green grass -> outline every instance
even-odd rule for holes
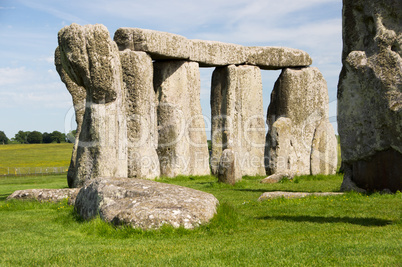
[[[338,191],[342,180],[342,176],[309,176],[297,177],[294,181],[275,184],[259,184],[260,177],[246,177],[239,183],[234,186],[218,183],[216,179],[210,176],[196,177],[179,177],[175,179],[162,179],[158,181],[186,186],[214,194],[221,201],[218,213],[211,222],[194,230],[176,229],[169,227],[156,231],[143,231],[125,227],[116,228],[98,219],[87,222],[80,220],[66,203],[46,203],[0,200],[0,266],[63,266],[80,265],[89,266],[148,265],[201,266],[341,266],[399,266],[402,261],[402,194],[386,195],[377,194],[366,195],[351,193],[339,196],[323,197],[308,197],[300,199],[276,199],[262,202],[256,201],[263,192],[276,190],[317,192],[322,191]],[[18,177],[0,178],[0,195],[5,196],[20,188],[59,188],[66,187],[66,176],[49,176],[47,177]]]
[[[52,144],[20,144],[0,145],[0,175],[8,174],[9,170],[8,168],[31,168],[54,167],[69,167],[71,155],[72,152],[73,144],[68,143]]]

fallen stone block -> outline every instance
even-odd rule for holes
[[[69,198],[69,204],[73,205],[76,197],[80,189],[81,188],[66,188],[64,189],[36,189],[18,190],[14,192],[14,193],[7,197],[7,200],[15,199],[20,200],[33,200],[51,202],[58,202],[64,199]]]
[[[332,196],[341,195],[344,193],[336,192],[328,192],[316,193],[296,192],[274,191],[276,192],[268,192],[264,193],[260,196],[258,200],[260,201],[269,200],[267,199],[281,198],[281,197],[290,199],[291,198],[301,198],[309,196],[320,196],[318,197],[327,196]]]
[[[207,222],[214,216],[219,201],[211,194],[184,187],[151,181],[131,178],[97,178],[87,183],[79,192],[75,204],[75,209],[81,217],[87,220],[91,219],[99,215],[104,221],[112,223],[116,225],[128,225],[135,228],[150,229],[156,229],[166,224],[172,225],[174,227],[183,227],[187,229],[193,228]]]
[[[293,179],[294,175],[294,173],[286,172],[282,173],[276,173],[269,176],[260,181],[260,183],[276,183],[286,178],[290,180],[291,179]]]

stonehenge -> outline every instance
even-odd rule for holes
[[[134,28],[121,28],[117,30],[112,41],[104,25],[72,25],[60,29],[58,37],[59,45],[55,53],[55,64],[62,80],[73,97],[78,128],[68,178],[69,187],[79,187],[98,177],[132,178],[153,179],[160,176],[173,177],[180,175],[207,175],[211,173],[232,184],[240,180],[243,175],[262,175],[280,172],[303,174],[335,173],[337,156],[335,133],[328,119],[328,94],[325,80],[317,68],[310,67],[312,60],[306,52],[296,49],[281,47],[252,47],[212,41],[191,40],[177,34]],[[209,155],[205,125],[200,102],[200,67],[214,67],[211,84],[212,150]],[[270,130],[266,134],[262,95],[261,70],[278,70],[282,70],[271,96],[271,102],[266,120]]]
[[[366,190],[373,191],[390,190],[394,192],[402,189],[402,49],[402,6],[400,0],[369,1],[357,0],[343,0],[343,50],[342,59],[343,67],[340,75],[338,87],[338,129],[340,136],[344,177],[341,189],[345,191],[352,190]]]

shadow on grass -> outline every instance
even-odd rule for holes
[[[0,194],[0,201],[5,201],[10,194]]]
[[[393,221],[374,218],[364,218],[342,217],[334,217],[312,216],[266,216],[262,217],[257,217],[257,219],[262,220],[278,220],[292,222],[301,222],[324,223],[346,223],[359,225],[364,226],[385,226],[393,223],[391,222]]]

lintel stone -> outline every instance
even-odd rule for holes
[[[149,53],[154,60],[174,59],[181,60],[186,60],[198,62],[201,67],[214,67],[230,65],[255,65],[263,69],[280,69],[292,67],[302,67],[312,65],[312,58],[304,51],[297,49],[282,47],[271,47],[267,46],[263,47],[251,47],[228,43],[214,41],[196,40],[192,40],[176,34],[151,30],[135,28],[120,28],[115,33],[114,40],[121,51],[128,49],[135,51],[141,51]]]

